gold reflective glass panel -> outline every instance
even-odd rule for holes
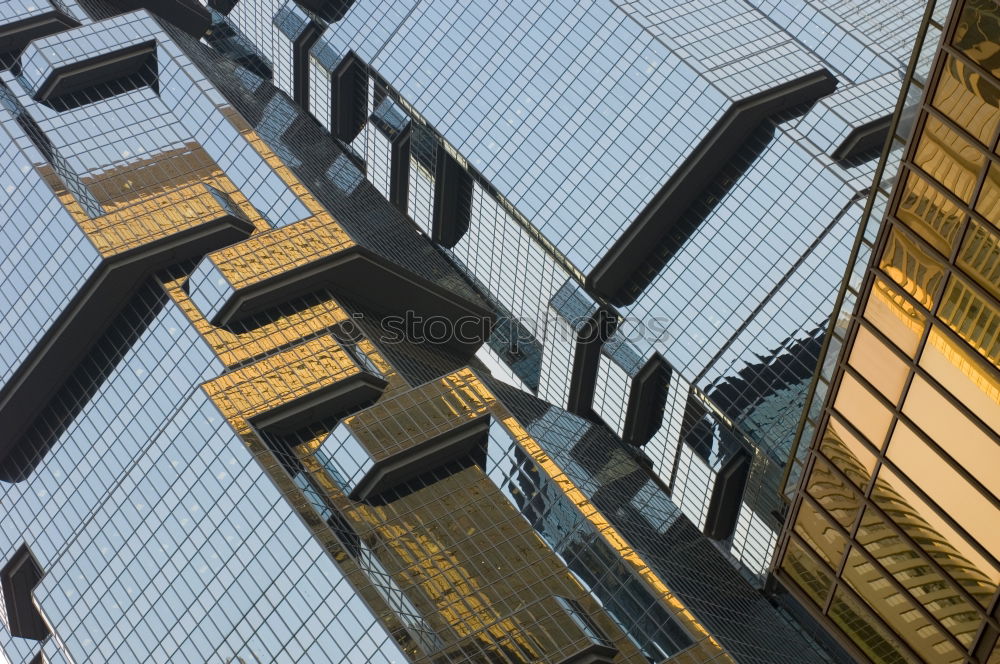
[[[1000,312],[994,300],[972,287],[968,280],[953,272],[946,288],[938,314],[939,318],[996,367],[1000,368]]]
[[[884,620],[887,625],[925,659],[928,664],[949,664],[963,661],[963,653],[941,630],[934,621],[918,608],[918,604],[909,593],[903,592],[885,576],[883,570],[857,549],[852,547],[844,568],[843,577],[857,594]],[[866,550],[878,561],[878,556],[873,554],[869,546],[879,552],[887,552],[890,556],[892,550],[901,546],[895,542],[893,531],[886,526],[879,528],[877,521],[871,524],[871,536],[878,538],[866,544]],[[920,574],[920,570],[910,570]]]
[[[975,210],[981,214],[995,227],[1000,228],[1000,166],[991,162],[983,183],[982,189],[976,201]]]
[[[947,454],[1000,499],[1000,444],[963,413],[950,401],[921,376],[915,376],[901,410]],[[898,433],[907,440],[898,444],[906,455],[905,463],[928,464],[928,468],[918,472],[921,476],[933,477],[937,463],[936,457],[927,456],[927,445],[912,440],[913,434],[905,425],[899,424],[893,438],[894,442]],[[894,450],[895,442],[889,447],[889,455],[900,455],[900,449]],[[959,478],[951,478],[964,485],[968,482]],[[952,476],[947,475],[939,478],[939,483]]]
[[[970,202],[978,176],[985,159],[981,151],[936,117],[928,116],[922,132],[913,158],[914,162],[933,178],[966,202]]]
[[[780,568],[820,607],[824,607],[832,582],[832,571],[795,539],[790,539]]]
[[[863,502],[862,498],[852,484],[822,459],[817,459],[810,474],[806,487],[806,492],[816,500],[841,526],[850,531]]]
[[[241,434],[250,430],[245,421],[303,396],[325,389],[361,371],[353,357],[328,334],[292,347],[286,350],[208,381],[202,387],[224,415]]]
[[[988,659],[987,664],[1000,664],[1000,641],[998,641],[991,654]]]
[[[874,395],[853,376],[844,372],[834,403],[834,407],[843,417],[846,421],[851,422],[868,441],[876,448],[881,448],[892,419],[892,414]]]
[[[910,369],[892,350],[864,326],[859,326],[851,349],[848,361],[851,366],[886,397],[892,404],[897,402]]]
[[[962,269],[964,273],[971,277],[994,297],[1000,299],[1000,234],[989,227],[973,219],[965,235],[962,246],[957,258],[957,265]]]
[[[835,527],[829,517],[816,508],[810,501],[803,499],[795,523],[794,529],[797,534],[833,568],[838,568],[846,548],[846,540],[839,530]]]
[[[849,431],[850,430],[834,415],[829,419],[821,441],[820,450],[861,492],[865,492],[876,464],[876,457],[869,447]]]
[[[883,333],[891,341],[910,357],[914,357],[926,323],[926,315],[912,304],[893,286],[881,278],[876,278],[865,307],[864,317]]]
[[[988,605],[1000,579],[1000,570],[943,518],[941,514],[920,497],[890,468],[883,466],[880,470],[871,495],[873,502],[892,518],[897,527],[908,536],[908,540],[916,545],[981,604]],[[921,557],[911,543],[910,549],[902,549],[896,554],[917,559]]]
[[[921,664],[916,660],[910,657],[892,632],[886,629],[863,604],[855,600],[849,593],[839,588],[835,593],[828,614],[831,618],[873,664]]]
[[[958,24],[952,42],[961,52],[995,76],[1000,77],[1000,15],[995,0],[966,0],[962,4]]]
[[[259,233],[246,240],[211,253],[208,257],[234,289],[240,289],[353,247],[354,243],[329,213],[321,213],[289,225]]]
[[[944,274],[944,265],[914,239],[894,226],[890,233],[878,266],[905,291],[927,309],[932,309],[937,292]]]
[[[237,207],[223,194],[202,184],[196,184],[153,197],[131,201],[128,205],[98,217],[81,219],[78,223],[104,257],[116,255],[236,213]]]
[[[958,206],[927,179],[912,171],[906,171],[902,196],[896,210],[896,217],[946,256],[950,255],[952,247],[966,215]]]
[[[901,628],[895,621],[896,617],[907,612],[918,604],[939,624],[966,647],[973,642],[984,617],[983,609],[961,591],[959,585],[924,557],[914,555],[912,545],[893,528],[875,510],[867,509],[858,530],[857,539],[877,565],[873,565],[855,549],[851,551],[843,574],[858,594],[866,598],[879,614],[902,635],[908,631],[905,626]],[[908,639],[915,648],[919,645]],[[917,618],[919,612],[910,615]]]
[[[337,302],[323,294],[314,305],[291,311],[285,315],[274,317],[266,324],[237,332],[213,326],[196,307],[184,288],[186,280],[178,279],[164,284],[168,294],[223,363],[229,366],[244,362],[290,345],[304,338],[329,329],[347,320],[348,316]],[[390,368],[386,363],[383,373],[390,373]]]
[[[972,484],[909,427],[901,422],[896,425],[888,450],[888,458],[918,487],[976,541],[990,551],[1000,551],[1000,512],[982,492]]]
[[[984,145],[990,146],[999,120],[1000,90],[995,84],[962,61],[948,54],[945,60],[933,99],[933,105],[951,119],[964,128]]]
[[[994,433],[1000,434],[1000,380],[978,355],[935,326],[931,330],[918,364],[947,391],[992,429]],[[999,468],[1000,464],[984,463],[985,468]],[[977,458],[989,459],[994,458],[991,453]],[[927,429],[931,428],[929,424],[922,423],[921,427]]]

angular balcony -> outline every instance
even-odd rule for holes
[[[371,404],[381,395],[387,384],[384,378],[361,366],[352,354],[329,335],[324,335],[225,374],[204,384],[203,389],[239,433],[246,434],[253,428],[286,435],[320,420],[340,416]]]
[[[336,442],[336,454],[329,456],[321,449],[317,455],[351,499],[362,501],[373,499],[447,463],[469,458],[485,449],[491,421],[489,415],[469,413],[455,416],[452,428],[431,427],[429,419],[414,411],[416,419],[404,414],[398,419],[382,420],[398,409],[392,403],[378,405],[342,422],[331,435]]]
[[[0,7],[0,68],[8,66],[17,58],[30,41],[71,28],[79,26],[79,22],[62,3],[52,2],[32,2],[28,0],[6,0]]]
[[[491,317],[486,310],[356,244],[329,215],[319,214],[287,226],[260,233],[245,241],[209,254],[198,266],[190,279],[192,300],[213,325],[226,327],[277,305],[320,289],[329,289],[336,295],[359,300],[384,314],[402,314],[409,311],[427,320],[444,318],[457,333],[442,340],[446,347],[464,357],[472,355],[484,341],[483,334]],[[463,324],[470,321],[476,322],[473,326]]]

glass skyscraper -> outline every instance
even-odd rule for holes
[[[919,47],[904,84],[905,93],[894,121],[894,138],[880,171],[860,245],[872,259],[855,258],[857,267],[845,288],[823,368],[811,399],[817,406],[805,423],[795,464],[805,469],[783,535],[775,574],[799,601],[862,656],[874,662],[1000,662],[998,635],[1000,564],[1000,473],[1000,304],[1000,276],[997,135],[1000,113],[1000,6],[988,0],[959,0],[948,15],[926,16]]]
[[[924,86],[949,7],[944,0],[887,3],[660,0],[653,2],[380,2],[373,0],[10,0],[0,3],[0,202],[0,365],[0,657],[13,662],[722,662],[759,664],[850,661],[855,646],[823,635],[825,604],[811,622],[761,592],[796,479],[818,473],[808,437],[821,423],[826,377],[811,385],[819,356],[828,370],[852,324],[827,324],[848,264],[858,273],[874,250],[869,234],[851,250],[869,200],[885,209],[891,187],[878,156],[888,135],[896,163],[915,114],[893,113],[901,83],[912,98]],[[962,101],[960,83],[989,84],[990,41],[969,39],[947,102],[932,117],[959,141],[991,110]],[[879,273],[935,316],[910,286],[935,279],[924,257],[972,275],[961,283],[983,298],[994,283],[943,249],[912,259],[913,247],[934,242],[916,226],[899,244],[903,263]],[[976,568],[960,564],[960,592],[940,601],[978,597],[977,615],[991,611]],[[990,216],[968,197],[950,223],[952,245],[969,210],[987,237]],[[823,498],[792,500],[792,521],[808,506],[846,495],[826,480]],[[779,538],[784,561],[804,539],[801,528]],[[913,157],[913,176],[948,183]],[[951,541],[926,556],[937,559],[965,550]],[[943,319],[943,335],[980,334]],[[864,500],[906,500],[893,486]],[[992,17],[990,0],[979,0],[977,16]],[[926,529],[918,508],[905,518]],[[849,448],[827,458],[849,464]]]
[[[248,49],[273,72],[272,81],[345,147],[374,188],[407,215],[488,302],[500,321],[482,353],[507,366],[522,386],[570,412],[600,421],[642,454],[688,519],[715,541],[752,583],[762,584],[781,527],[781,479],[829,320],[926,3],[786,2],[665,0],[658,2],[441,3],[437,2],[209,2],[216,31],[235,36],[216,48],[240,59]],[[929,11],[947,12],[943,1]]]

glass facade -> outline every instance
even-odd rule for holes
[[[382,37],[410,35],[391,55],[399,66],[437,21],[458,36],[458,16],[410,11],[414,30],[390,31],[398,5],[381,7],[377,29],[356,29],[349,45],[331,37],[330,28],[375,14],[365,3],[146,2],[136,11],[100,0],[0,5],[2,134],[2,384],[0,395],[0,653],[10,662],[574,662],[795,664],[840,661],[800,631],[732,567],[730,558],[700,531],[725,519],[709,506],[704,523],[692,524],[637,446],[654,438],[660,421],[679,422],[709,443],[702,452],[732,473],[747,461],[732,430],[669,410],[661,387],[689,385],[662,355],[653,364],[614,334],[623,319],[580,271],[603,257],[571,256],[519,211],[552,177],[538,177],[514,200],[498,189],[513,166],[492,171],[453,147],[414,105],[419,98],[369,74]],[[684,116],[705,129],[709,118],[773,103],[771,87],[827,85],[820,63],[751,11],[762,33],[789,53],[763,83],[742,67],[731,77],[668,53],[642,15],[598,4],[523,15],[531,39],[555,40],[567,20],[605,52],[602,58],[566,39],[581,77],[590,67],[625,91],[666,86],[659,76],[622,78],[606,54],[629,43],[628,65],[658,67],[717,105]],[[619,227],[595,218],[594,242],[615,244],[657,187],[616,193]],[[477,355],[486,347],[522,380],[523,391],[494,378]],[[647,146],[671,152],[670,168],[678,167],[696,134]],[[598,197],[597,179],[618,167],[606,161],[570,184]],[[590,115],[597,132],[616,122],[604,106]],[[717,413],[709,396],[692,391],[698,414]],[[578,153],[588,159],[622,151],[589,144]],[[649,93],[635,119],[668,102]],[[552,229],[577,213],[564,206],[552,214]],[[566,108],[579,100],[569,91],[547,106]],[[589,371],[606,376],[600,385],[580,378]],[[596,402],[613,431],[590,412]],[[618,133],[639,140],[636,127]]]
[[[595,414],[625,441],[641,450],[690,520],[719,542],[747,577],[762,585],[781,525],[783,477],[843,274],[846,270],[925,1],[860,3],[849,0],[817,2],[665,0],[641,2],[462,3],[417,2],[277,3],[242,0],[228,7],[225,24],[255,46],[276,71],[273,82],[350,149],[367,180],[439,246],[449,261],[491,305],[500,320],[487,351],[534,393],[581,416]],[[577,324],[559,311],[560,292],[574,287],[614,321],[587,352]],[[320,33],[304,57],[296,56],[286,17],[294,14],[300,30],[307,17]],[[295,78],[309,81],[307,99],[295,97]]]
[[[998,251],[1000,215],[993,198],[1000,116],[1000,71],[994,58],[1000,47],[1000,6],[988,0],[956,0],[951,7],[928,11],[895,118],[894,133],[859,241],[860,250],[846,285],[827,355],[812,398],[815,407],[805,421],[793,476],[799,478],[776,562],[776,575],[793,594],[855,650],[875,662],[990,662],[997,654],[1000,496],[996,470],[1000,461],[1000,356],[998,352]]]

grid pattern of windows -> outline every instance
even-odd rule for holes
[[[570,276],[552,257],[548,252],[544,251],[479,182],[474,181],[473,186],[469,230],[451,251],[458,261],[538,339],[543,339],[546,304]],[[519,275],[513,281],[510,275]]]
[[[350,500],[329,456],[358,450],[321,442],[333,426],[306,407],[294,435],[234,407],[219,414],[196,386],[252,376],[232,393],[252,403],[254,416],[286,405],[276,387],[307,365],[323,379],[292,384],[296,399],[337,386],[341,378],[320,349],[334,344],[321,328],[344,314],[325,290],[275,308],[240,329],[213,329],[209,301],[183,284],[187,264],[146,284],[81,370],[58,398],[59,415],[40,420],[51,447],[31,481],[10,488],[12,527],[38,541],[46,576],[35,594],[55,633],[45,653],[73,661],[249,660],[378,662],[432,655],[454,663],[498,653],[513,661],[562,661],[581,651],[624,661],[659,661],[684,649],[683,660],[759,662],[798,662],[807,648],[647,478],[627,448],[581,418],[532,402],[518,418],[493,410],[516,445],[501,447],[503,471],[486,478],[482,463],[459,461],[392,488],[370,503]],[[654,27],[606,2],[523,5],[362,2],[306,56],[301,27],[313,18],[296,4],[243,1],[230,17],[273,62],[277,86],[330,125],[330,55],[352,49],[376,71],[391,73],[401,99],[412,100],[462,152],[582,268],[597,260],[733,100],[818,68],[818,61],[760,15],[733,1],[676,3],[700,14]],[[64,204],[117,211],[188,181],[212,181],[225,209],[260,231],[248,241],[247,273],[284,277],[292,264],[272,261],[265,245],[291,223],[309,217],[330,229],[334,214],[353,242],[398,261],[461,297],[473,289],[385,203],[392,171],[389,144],[377,126],[366,122],[349,157],[255,75],[183,41],[204,74],[146,17],[109,18],[68,34],[65,52],[74,58],[154,37],[158,59],[157,83],[87,98],[62,112],[36,104],[30,94],[52,69],[52,62],[2,80],[61,156],[57,176],[81,199]],[[713,388],[744,368],[744,355],[792,355],[794,330],[827,304],[801,276],[836,264],[823,253],[838,254],[869,164],[823,169],[824,158],[795,127],[796,112],[767,123],[748,145],[743,170],[724,181],[739,193],[706,201],[694,214],[717,217],[690,248],[711,253],[715,263],[680,262],[682,278],[720,295],[722,305],[687,296],[686,305],[708,314],[682,319],[686,336],[668,344],[686,374]],[[540,391],[566,401],[580,321],[556,288],[574,291],[586,314],[599,307],[514,209],[477,180],[472,192],[470,228],[450,256],[503,307],[524,321],[555,320],[559,328],[531,326],[547,345]],[[990,294],[990,227],[979,224],[980,241],[947,264],[900,234],[883,274],[942,320],[941,334],[958,334],[988,356],[997,344],[979,315]],[[441,412],[419,402],[420,382],[452,372],[456,357],[403,344],[381,353],[370,339],[340,328],[335,354],[378,375],[395,407],[380,422],[398,449],[426,418],[464,413],[475,383],[447,394]],[[658,445],[683,511],[702,527],[717,468],[733,450],[706,401],[689,417],[701,395],[678,378]],[[417,138],[410,166],[409,211],[418,226],[431,235],[444,179]],[[595,407],[621,431],[630,373],[602,355]],[[748,18],[760,42],[732,37],[724,55],[705,49],[711,40],[684,40],[696,63],[660,44],[706,30],[722,39],[726,23]],[[714,223],[746,207],[781,211],[762,223],[731,226],[763,250],[721,244],[727,231]],[[781,428],[778,398],[740,410],[745,428]],[[741,555],[757,564],[761,556],[745,540],[760,536],[759,524],[741,511]],[[712,271],[770,290],[749,296],[712,281]],[[635,311],[658,316],[649,299],[669,295],[659,281]],[[938,135],[975,121],[940,113]],[[912,168],[923,174],[941,151],[931,145]],[[944,264],[966,266],[972,280],[950,282]],[[773,174],[757,199],[743,178]],[[778,57],[761,68],[760,44],[773,46]],[[995,201],[985,194],[961,208],[990,209]],[[367,113],[375,106],[375,76],[368,77]],[[207,83],[214,63],[226,97]],[[766,338],[748,322],[758,316],[773,333]],[[12,639],[8,649],[23,660],[33,655]],[[288,235],[309,249],[298,223]],[[28,262],[32,275],[46,277],[47,266]],[[363,312],[366,303],[347,302],[344,311]],[[303,74],[317,87],[304,99]],[[414,116],[414,133],[433,134]],[[366,183],[353,158],[365,160]],[[927,301],[930,286],[947,289]],[[322,205],[305,186],[322,190]],[[624,112],[611,102],[632,99]],[[792,182],[805,172],[808,188]]]
[[[23,448],[38,459],[28,479],[0,485],[0,557],[5,561],[26,540],[46,573],[32,594],[54,634],[40,646],[50,662],[296,661],[399,662],[404,657],[343,572],[296,512],[269,475],[197,385],[224,370],[213,351],[260,352],[245,347],[277,329],[287,335],[287,320],[244,335],[222,331],[202,337],[204,329],[190,323],[182,296],[168,301],[159,276],[142,284],[71,374],[24,438],[47,441],[44,449]],[[101,219],[141,220],[136,208],[159,214],[186,200],[169,196],[197,181],[217,188],[219,211],[247,218],[257,229],[269,226],[261,211],[277,224],[308,216],[305,189],[283,183],[273,153],[259,151],[229,106],[157,24],[142,14],[96,22],[57,38],[74,46],[61,52],[84,58],[91,44],[110,50],[133,39],[157,40],[159,87],[109,96],[78,92],[78,103],[61,112],[31,100],[18,82],[3,73],[5,89],[17,95],[17,105],[0,110],[4,130],[20,130],[17,113],[29,113],[34,131],[65,156],[65,164],[105,214],[83,209],[47,162],[52,155],[33,147],[23,131],[5,145],[3,203],[24,241],[3,242],[3,293],[32,292],[53,317],[80,288],[71,270],[87,268],[74,258],[73,225],[83,247],[93,249],[79,229],[100,229]],[[4,633],[0,640],[4,661],[36,661],[39,645]],[[31,346],[52,321],[25,315],[36,327],[25,335],[8,326],[9,341]],[[189,207],[173,221],[197,214],[192,198]],[[135,223],[138,230],[154,233],[164,229]],[[12,347],[5,360],[20,359]],[[28,313],[15,302],[12,313]]]
[[[815,436],[783,537],[776,573],[804,604],[830,621],[842,635],[875,662],[984,662],[995,646],[1000,553],[1000,490],[995,471],[1000,463],[1000,368],[997,276],[1000,212],[994,205],[1000,119],[1000,67],[984,55],[1000,49],[1000,6],[990,0],[957,0],[944,26],[929,12],[924,47],[914,52],[911,95],[920,99],[910,140],[899,153],[898,175],[873,197],[873,215],[886,211],[866,273],[856,282],[850,274],[845,303],[857,303],[847,325],[837,333],[843,339],[838,360],[829,369],[824,408],[816,413]],[[927,44],[936,45],[943,32],[943,43],[929,63]],[[877,202],[881,194],[889,203],[884,209]]]
[[[396,100],[464,157],[498,197],[474,180],[469,230],[450,251],[456,265],[520,321],[544,347],[539,394],[564,404],[572,381],[590,381],[591,376],[574,376],[561,335],[544,306],[569,272],[593,267],[733,103],[825,67],[838,73],[842,86],[827,102],[766,121],[689,212],[641,275],[639,300],[625,308],[626,332],[643,354],[660,353],[709,397],[742,380],[741,405],[717,404],[750,445],[774,457],[773,468],[755,476],[747,500],[757,510],[789,448],[815,359],[815,331],[824,328],[876,161],[870,151],[851,163],[830,163],[830,157],[853,130],[889,114],[902,56],[888,41],[910,39],[917,0],[898,11],[883,4],[861,13],[842,3],[818,9],[811,3],[669,1],[547,3],[543,6],[359,1],[327,28],[314,49],[314,73],[322,79],[350,50],[368,67],[369,77],[388,83]],[[410,158],[407,212],[421,230],[432,236],[435,213],[433,160]],[[593,407],[615,429],[623,415],[612,405],[628,398],[606,365],[598,375]],[[385,164],[370,123],[355,140],[356,152],[368,159],[368,178],[378,186]],[[796,379],[778,387],[746,378],[749,373],[784,361],[793,355]],[[330,126],[327,91],[309,105],[323,126]],[[652,458],[658,468],[672,469],[676,445],[670,442],[666,458]],[[645,333],[650,320],[668,322],[663,335]]]
[[[889,4],[861,2],[857,0],[836,0],[821,2],[814,0],[749,0],[749,4],[755,6],[823,60],[826,65],[848,80],[856,83],[870,80],[889,72],[898,72],[901,62],[905,62],[912,50],[913,16],[921,12],[926,3],[920,0],[906,0]]]

